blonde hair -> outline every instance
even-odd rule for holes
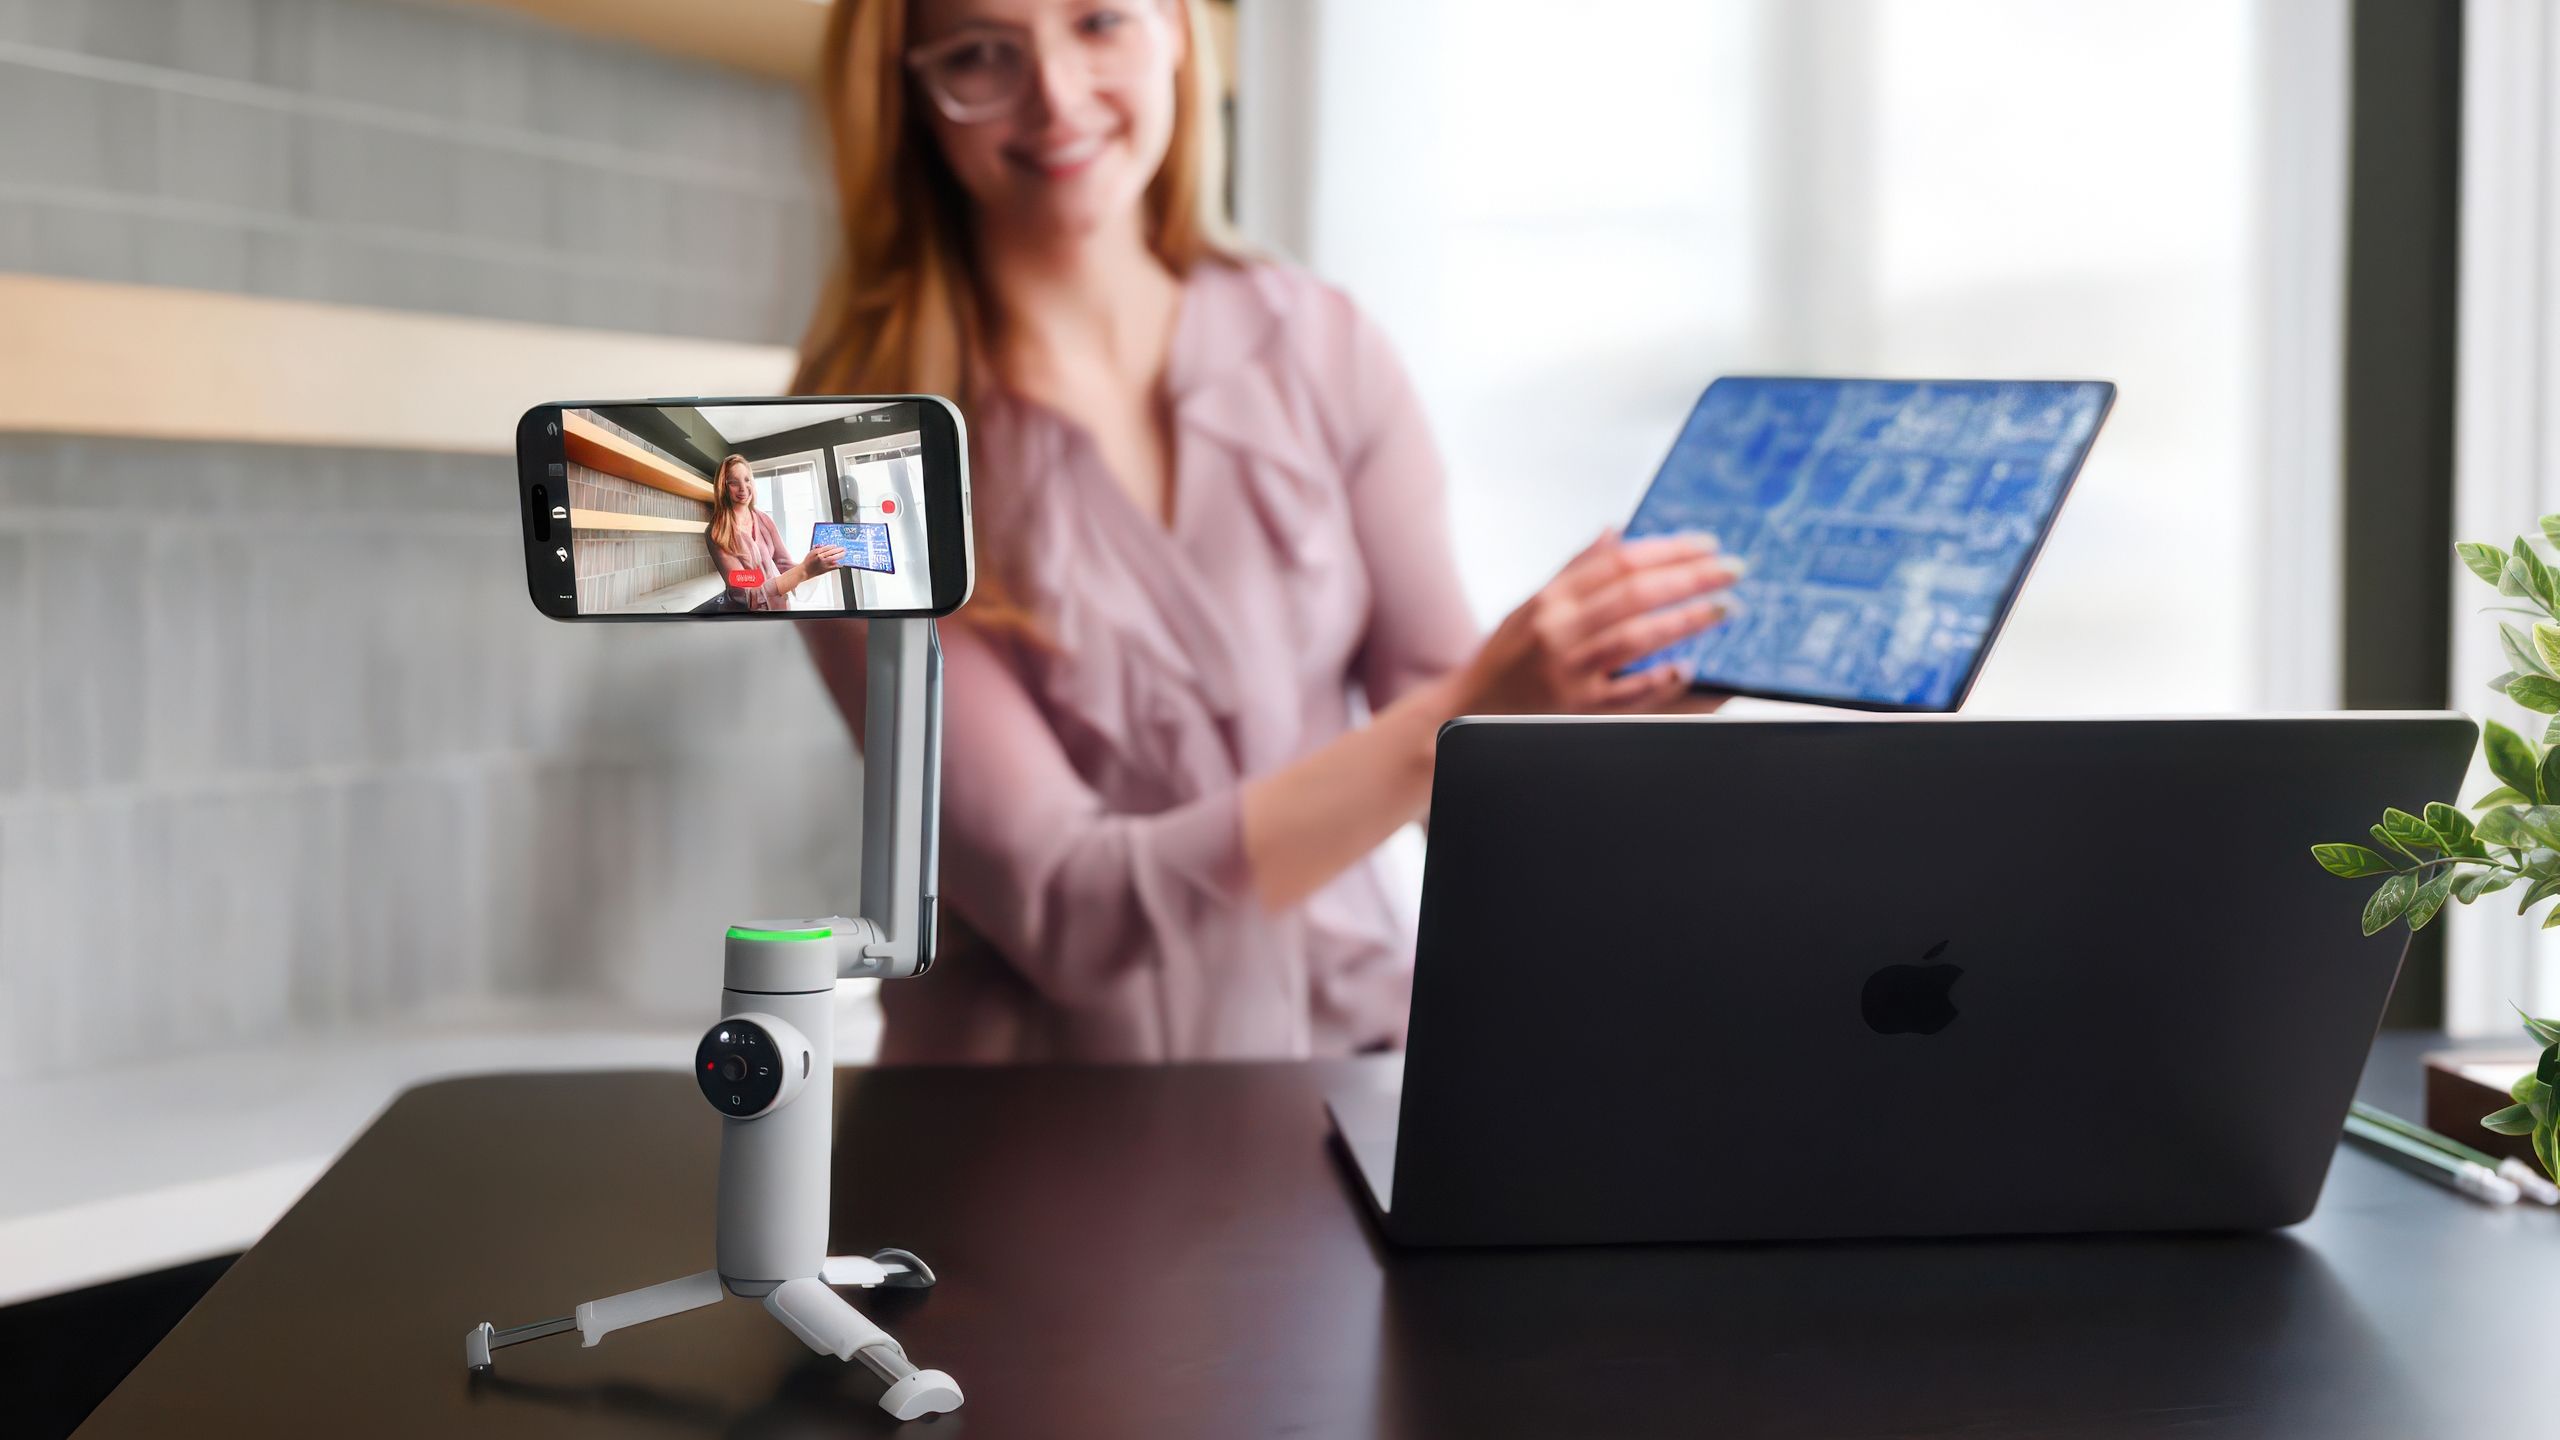
[[[737,540],[738,510],[753,506],[733,506],[727,495],[726,482],[733,467],[747,467],[749,485],[752,489],[754,481],[752,468],[743,455],[731,454],[721,462],[712,480],[712,515],[707,532],[708,541],[712,547],[733,555],[741,553]]]
[[[950,395],[965,408],[987,392],[980,344],[988,308],[972,250],[966,197],[932,137],[922,107],[931,102],[912,84],[905,61],[910,0],[836,0],[823,41],[818,95],[828,133],[838,205],[839,252],[800,350],[794,393],[869,394],[911,392]],[[1157,258],[1179,276],[1204,260],[1238,255],[1224,218],[1222,97],[1199,0],[1140,0],[1182,5],[1190,32],[1184,61],[1176,76],[1174,119],[1167,153],[1145,194],[1146,237]],[[960,616],[987,627],[1025,621],[1008,569],[1008,536],[977,536],[980,573],[974,598]],[[998,500],[1023,477],[976,472],[972,484],[982,497]],[[975,507],[980,517],[1007,513],[1002,503]]]

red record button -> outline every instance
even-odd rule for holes
[[[764,576],[760,570],[750,569],[734,569],[728,572],[728,583],[733,587],[743,589],[760,589],[764,582]]]
[[[888,515],[896,513],[896,502],[891,498],[885,498],[880,502],[879,509],[881,514]]]

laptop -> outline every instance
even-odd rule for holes
[[[2311,1212],[2406,945],[2402,927],[2360,935],[2368,883],[2326,874],[2309,847],[2363,836],[2383,811],[2450,795],[2464,776],[2477,730],[2456,713],[2191,719],[1745,718],[1461,719],[1439,741],[1409,1040],[1401,1079],[1331,1096],[1335,1133],[1389,1240],[1411,1245],[1506,1245],[2269,1229]]]

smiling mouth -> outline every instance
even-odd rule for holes
[[[1033,151],[1015,153],[1017,162],[1039,174],[1054,178],[1081,172],[1100,156],[1107,142],[1106,136],[1095,135]]]

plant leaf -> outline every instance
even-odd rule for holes
[[[2560,715],[2556,715],[2546,726],[2542,743],[2547,747],[2560,744]]]
[[[2497,892],[2512,884],[2518,878],[2514,872],[2501,869],[2475,869],[2464,872],[2453,887],[2453,898],[2462,904],[2470,904],[2485,895]]]
[[[2408,908],[2406,918],[2412,931],[2423,929],[2441,910],[2457,877],[2456,867],[2448,865],[2441,868],[2417,889]],[[2560,907],[2555,907],[2555,913],[2560,913]]]
[[[2458,809],[2442,802],[2430,802],[2425,807],[2422,818],[2429,829],[2439,838],[2446,853],[2478,857],[2485,855],[2485,848],[2476,837],[2471,820]]]
[[[2537,652],[2535,641],[2529,639],[2518,626],[2500,621],[2499,628],[2502,650],[2513,673],[2519,676],[2532,675],[2548,677],[2553,674],[2552,665]]]
[[[2443,849],[2442,842],[2432,829],[2419,817],[2395,808],[2386,808],[2380,825],[2386,834],[2402,849],[2413,853],[2421,849],[2432,851]]]
[[[2536,598],[2533,593],[2531,572],[2526,568],[2521,560],[2510,556],[2504,563],[2498,585],[2501,594],[2525,598]]]
[[[2560,514],[2541,516],[2539,527],[2546,540],[2556,546],[2560,546]]]
[[[2479,542],[2459,542],[2455,547],[2459,557],[2468,569],[2483,581],[2495,585],[2501,582],[2508,556],[2495,546]]]
[[[2538,1124],[2532,1136],[2535,1152],[2547,1175],[2560,1179],[2560,1123],[2547,1119]]]
[[[2477,798],[2468,808],[2476,810],[2502,805],[2533,803],[2532,797],[2521,793],[2509,786],[2501,785]],[[2560,719],[2555,719],[2554,726],[2560,729]]]
[[[2486,843],[2512,849],[2525,849],[2533,846],[2535,838],[2525,826],[2521,817],[2523,806],[2503,806],[2483,812],[2478,818],[2475,829],[2475,836]],[[2374,826],[2374,833],[2382,833],[2382,827]]]
[[[2546,1103],[2551,1093],[2552,1088],[2531,1074],[2521,1076],[2510,1086],[2510,1097],[2517,1105],[2536,1106]]]
[[[2487,683],[2487,688],[2496,693],[2503,695],[2508,685],[2521,677],[2520,672],[2509,670],[2491,678]]]
[[[2369,828],[2369,835],[2376,841],[2377,847],[2387,854],[2396,854],[2415,862],[2419,858],[2405,849],[2387,833],[2383,826],[2377,824]],[[2530,844],[2529,836],[2525,843]]]
[[[2560,714],[2560,682],[2545,676],[2528,674],[2520,676],[2505,687],[2505,695],[2528,709],[2545,714]]]
[[[2404,913],[2414,897],[2417,886],[2413,875],[2399,872],[2385,879],[2368,902],[2362,917],[2363,933],[2368,936],[2376,934]]]
[[[2554,657],[2560,655],[2560,627],[2546,622],[2537,622],[2532,628],[2532,646],[2535,657],[2541,662],[2541,673],[2554,674],[2553,667],[2560,664]]]
[[[2532,599],[2548,608],[2553,605],[2556,593],[2552,571],[2523,537],[2517,537],[2512,550],[2513,559],[2525,569],[2529,588],[2524,593],[2524,598]]]
[[[2481,1119],[2480,1126],[2494,1133],[2505,1135],[2527,1135],[2533,1131],[2535,1123],[2529,1107],[2522,1105],[2511,1105]]]
[[[2545,1049],[2536,1068],[2536,1076],[2547,1088],[2560,1088],[2560,1045]]]
[[[2479,541],[2464,541],[2453,547],[2451,552],[2463,557],[2463,562],[2473,574],[2491,584],[2499,584],[2499,577],[2506,575],[2506,552],[2497,546],[2485,546]]]
[[[2486,761],[2493,775],[2507,786],[2530,798],[2541,799],[2536,783],[2539,758],[2532,743],[2492,718],[2484,723],[2482,744]]]
[[[2560,1021],[2533,1017],[2519,1007],[2511,1007],[2516,1009],[2527,1030],[2538,1042],[2548,1046],[2560,1046]]]
[[[2384,857],[2362,846],[2344,843],[2316,845],[2312,848],[2313,858],[2332,874],[2350,878],[2366,875],[2392,872],[2396,867]]]
[[[2514,808],[2514,812],[2518,820],[2535,839],[2537,849],[2560,846],[2560,805],[2533,805]],[[2556,868],[2560,868],[2560,854],[2555,854],[2552,862]]]
[[[2521,915],[2532,906],[2560,891],[2560,878],[2546,877],[2535,879],[2518,905],[2517,914]]]

